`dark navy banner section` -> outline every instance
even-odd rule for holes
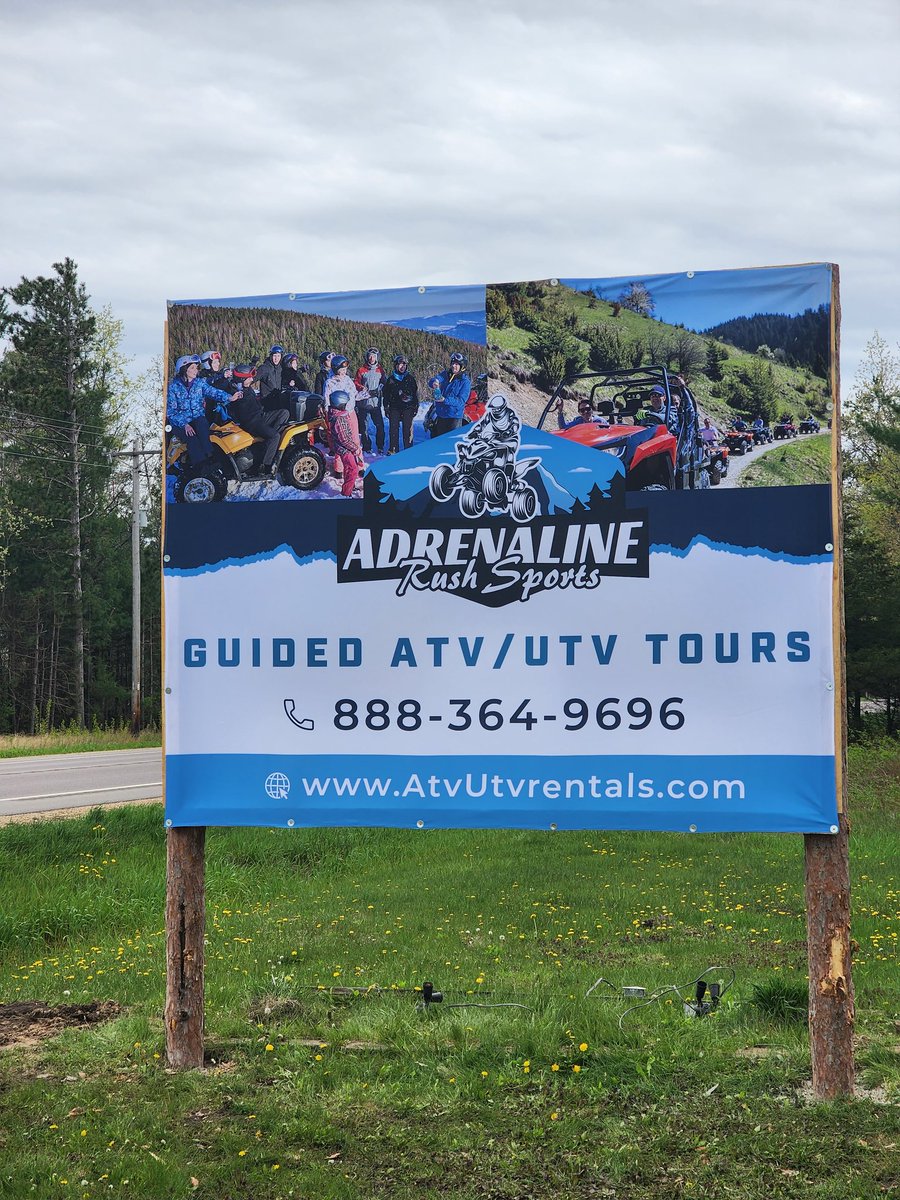
[[[782,756],[699,755],[677,756],[573,756],[566,758],[529,756],[281,755],[183,755],[167,755],[167,821],[174,825],[266,825],[296,827],[361,826],[428,828],[616,829],[697,832],[760,831],[834,833],[837,821],[834,763],[830,756]]]
[[[826,484],[787,488],[737,489],[715,493],[713,504],[709,491],[665,493],[643,492],[625,495],[625,506],[647,510],[650,544],[686,550],[697,536],[716,544],[801,558],[822,556],[832,539],[831,490]],[[166,568],[184,571],[251,559],[282,546],[290,547],[299,559],[321,552],[336,553],[338,519],[362,518],[362,499],[339,502],[310,500],[299,507],[291,502],[199,506],[169,505],[166,517]]]

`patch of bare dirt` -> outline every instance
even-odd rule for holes
[[[0,1049],[6,1049],[37,1045],[43,1040],[57,1035],[67,1028],[98,1024],[115,1018],[123,1012],[121,1006],[111,1001],[95,1001],[85,1004],[72,1004],[52,1006],[39,1001],[20,1001],[0,1006]]]

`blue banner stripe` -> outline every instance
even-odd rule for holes
[[[480,756],[188,755],[166,757],[166,818],[172,825],[333,827],[350,826],[471,828],[663,830],[701,832],[834,832],[837,822],[835,767],[832,756],[610,756],[602,757]]]

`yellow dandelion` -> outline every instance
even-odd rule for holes
[[[558,1063],[553,1063],[550,1068],[552,1072],[558,1072],[560,1068]]]
[[[572,1068],[573,1072],[576,1073],[580,1073],[582,1068],[579,1064],[574,1064]]]
[[[489,1074],[490,1073],[486,1070],[482,1070],[481,1075],[482,1078],[487,1078]]]
[[[238,1156],[241,1157],[246,1156],[247,1152],[247,1149],[243,1149],[238,1152]]]
[[[268,1043],[265,1048],[265,1052],[270,1052],[274,1051],[274,1045],[270,1043]]]
[[[582,1042],[579,1047],[580,1052],[586,1052],[588,1049],[588,1043]]]
[[[555,1111],[550,1114],[550,1118],[553,1122],[554,1121],[558,1120],[559,1114],[559,1113]]]
[[[323,1060],[323,1056],[320,1054],[316,1054],[314,1057],[316,1062],[320,1062]]]

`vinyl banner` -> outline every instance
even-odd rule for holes
[[[620,279],[596,278],[481,286],[172,302],[169,306],[165,537],[166,817],[171,825],[377,826],[836,832],[832,502],[830,472],[832,279],[828,265]]]

